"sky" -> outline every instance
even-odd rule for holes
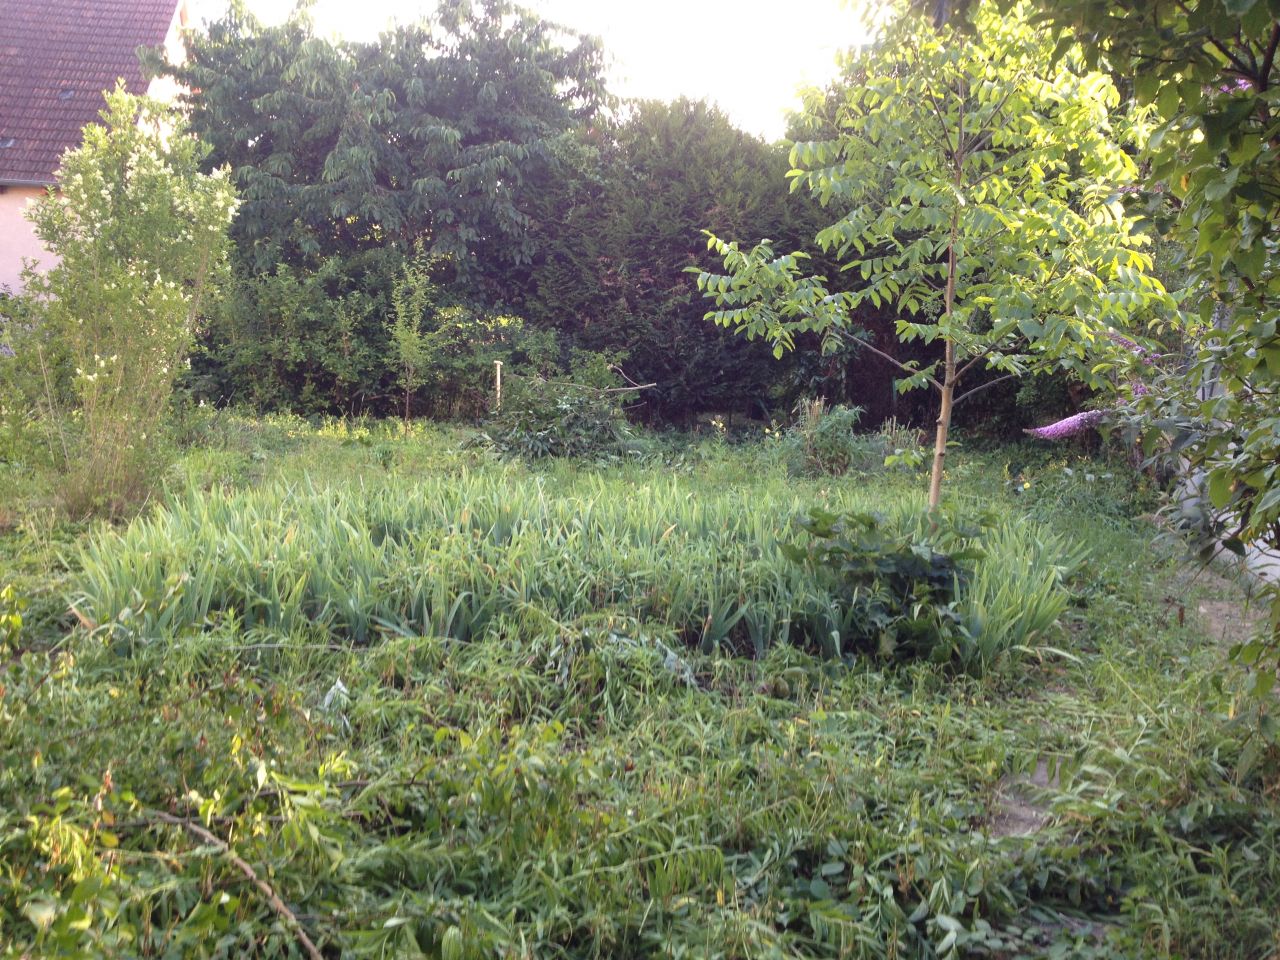
[[[783,136],[786,112],[798,106],[797,90],[804,85],[822,85],[837,75],[836,53],[866,39],[853,6],[843,0],[556,0],[523,0],[522,5],[566,26],[601,37],[612,62],[609,69],[609,89],[621,96],[669,100],[682,96],[712,100],[740,127],[771,140]],[[313,13],[320,33],[372,40],[390,21],[410,22],[434,7],[432,0],[317,0]],[[285,18],[294,0],[248,0],[249,6],[263,22],[277,22]],[[207,0],[194,4],[198,12],[221,4]]]

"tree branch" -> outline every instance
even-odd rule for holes
[[[972,395],[1001,382],[1021,376],[1021,373],[1010,373],[1001,376],[995,379],[979,385],[967,391],[958,397],[953,402],[953,406],[958,404]]]
[[[1269,79],[1277,51],[1280,46],[1280,23],[1273,27],[1271,36],[1258,77],[1259,90],[1264,91],[1270,87]]]
[[[847,343],[851,343],[867,349],[911,376],[919,375],[921,371],[910,367],[865,340],[850,336],[844,338]],[[927,380],[931,385],[940,390],[943,386],[937,379],[930,375],[925,375]]]
[[[216,848],[252,883],[263,893],[272,909],[293,929],[300,944],[310,960],[324,960],[323,956],[306,932],[298,918],[267,883],[259,877],[253,867],[235,853],[228,844],[196,822],[159,811],[148,811],[149,816],[154,820],[182,828],[208,844]]]
[[[1250,66],[1233,53],[1223,42],[1211,34],[1206,34],[1205,40],[1231,62],[1242,76],[1249,77],[1254,73]],[[1191,16],[1191,11],[1183,0],[1178,0],[1177,5],[1187,16]]]

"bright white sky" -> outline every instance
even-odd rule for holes
[[[836,75],[836,53],[866,39],[853,5],[842,0],[596,0],[523,0],[522,4],[570,28],[601,37],[612,62],[609,87],[620,96],[670,100],[682,95],[714,101],[742,128],[771,139],[783,136],[786,112],[798,106],[797,89],[806,85],[822,85]],[[410,22],[434,7],[433,0],[318,0],[313,11],[319,32],[371,40],[392,21]],[[249,6],[265,23],[283,20],[294,0],[249,0]],[[216,0],[195,0],[197,13],[220,7]]]

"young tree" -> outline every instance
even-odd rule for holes
[[[863,346],[904,369],[900,390],[929,385],[939,396],[928,503],[939,506],[953,409],[966,397],[996,381],[1056,365],[1093,379],[1095,363],[1114,350],[1105,331],[1128,326],[1134,316],[1167,296],[1159,282],[1147,273],[1152,263],[1117,194],[1138,172],[1121,143],[1139,129],[1115,121],[1120,95],[1105,74],[1087,71],[1075,55],[1052,59],[1058,36],[1030,24],[1022,6],[1003,14],[987,3],[973,9],[976,29],[934,28],[915,17],[902,20],[875,46],[852,57],[836,114],[838,137],[793,145],[793,189],[806,188],[843,215],[816,236],[816,243],[862,281],[854,292],[831,292],[824,277],[804,274],[802,252],[779,256],[768,241],[746,250],[712,236],[708,244],[723,258],[725,274],[700,273],[697,284],[719,307],[706,316],[749,336],[771,339],[779,357],[801,331],[820,331],[829,345],[847,334],[862,303],[895,308],[899,337],[941,346],[941,357],[925,365],[902,364],[862,340]],[[1001,374],[966,393],[961,386],[984,366]]]
[[[224,262],[236,197],[226,172],[200,173],[201,144],[185,133],[168,107],[117,90],[107,94],[102,124],[90,124],[84,129],[82,146],[65,154],[58,174],[58,188],[41,199],[30,214],[39,237],[59,262],[46,276],[29,270],[26,284],[42,315],[38,334],[56,347],[71,370],[74,399],[62,482],[64,503],[73,514],[121,512],[147,494],[173,383],[186,359],[194,324],[215,275]]]
[[[405,259],[391,293],[392,311],[386,321],[397,381],[403,393],[403,421],[407,433],[413,393],[427,382],[433,352],[431,334],[423,329],[423,323],[429,311],[435,306],[436,290],[430,278],[430,265],[423,246],[419,242],[413,257]]]

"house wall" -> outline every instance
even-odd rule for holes
[[[21,289],[20,276],[24,258],[37,259],[45,270],[53,265],[51,256],[43,247],[35,235],[31,224],[25,218],[24,213],[28,204],[44,192],[43,188],[22,186],[0,186],[0,288],[8,287],[14,293]]]
[[[176,10],[163,44],[165,59],[171,63],[179,63],[185,60],[186,54],[181,35],[189,23],[189,10],[188,3],[184,1],[176,5]],[[179,84],[171,78],[154,78],[149,85],[145,95],[164,102],[176,102],[181,91]]]
[[[28,202],[43,193],[43,188],[13,185],[0,185],[0,290],[7,286],[13,293],[21,290],[20,278],[24,257],[39,261],[43,269],[47,270],[56,264],[56,260],[41,244],[23,214]],[[176,9],[164,42],[165,56],[173,63],[186,57],[180,33],[188,25],[189,17],[187,2],[176,4]],[[180,89],[176,82],[168,78],[157,78],[151,81],[146,92],[148,96],[166,102],[176,102]]]

